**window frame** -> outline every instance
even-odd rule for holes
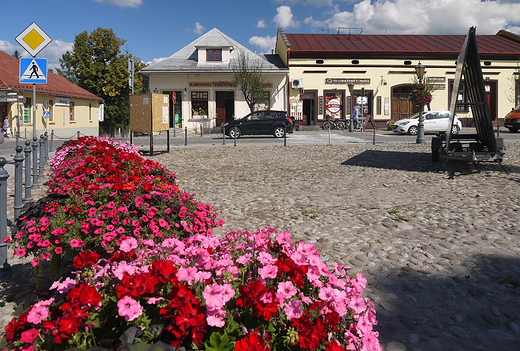
[[[206,61],[217,62],[221,62],[222,60],[222,49],[220,48],[210,48],[206,49]],[[218,55],[218,59],[217,57]]]

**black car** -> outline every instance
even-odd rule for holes
[[[263,111],[255,111],[240,119],[223,123],[221,127],[225,129],[225,134],[233,138],[238,138],[242,135],[272,135],[278,138],[284,137],[285,133],[293,133],[294,129],[294,124],[291,118],[288,117],[287,112],[283,111],[265,110]]]

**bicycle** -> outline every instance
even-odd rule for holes
[[[323,125],[323,129],[337,129],[341,130],[345,129],[346,125],[345,122],[337,119],[332,119],[325,121]]]

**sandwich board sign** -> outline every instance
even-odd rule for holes
[[[47,59],[27,58],[20,58],[20,70],[19,83],[47,84]]]
[[[16,37],[16,41],[33,57],[34,57],[49,44],[53,40],[34,22],[26,28],[23,32]]]

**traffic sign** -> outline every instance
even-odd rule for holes
[[[27,58],[20,58],[20,68],[19,83],[31,83],[35,84],[38,83],[43,84],[47,83],[47,59]]]
[[[34,22],[26,28],[21,34],[16,37],[16,40],[33,58],[52,41],[52,39]]]
[[[43,118],[50,118],[50,111],[43,111]]]

